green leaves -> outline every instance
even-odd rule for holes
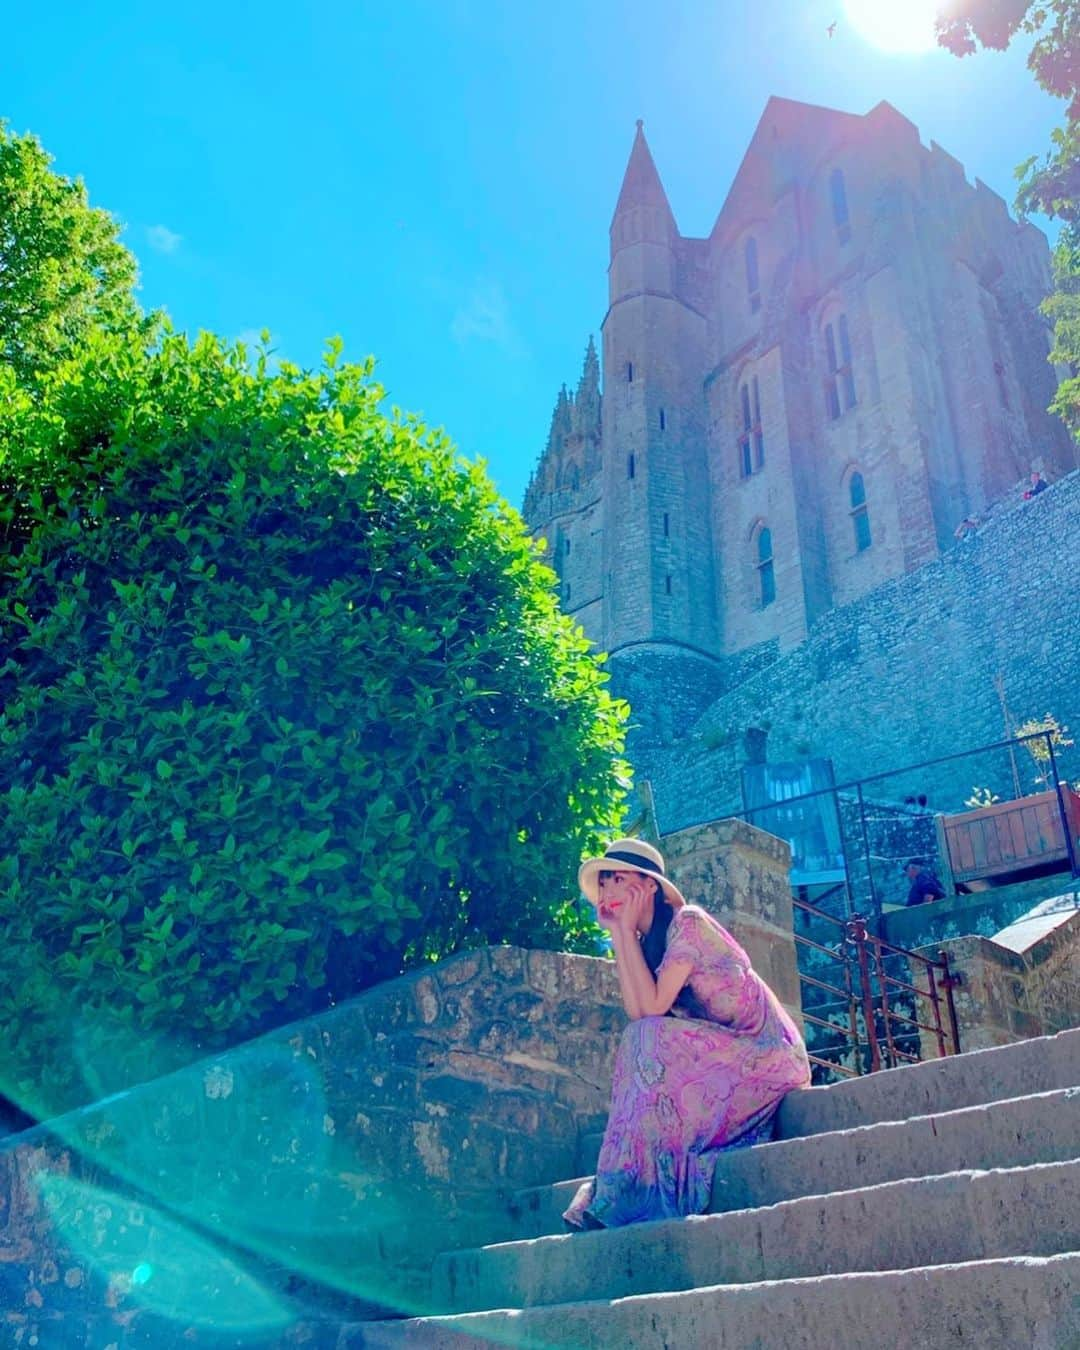
[[[589,946],[592,936],[569,900],[580,856],[619,825],[625,707],[614,701],[581,633],[559,612],[551,581],[521,523],[477,466],[463,463],[447,439],[406,416],[385,417],[370,369],[335,361],[321,372],[251,370],[243,354],[205,335],[193,346],[163,327],[149,353],[140,339],[100,336],[14,414],[0,399],[0,639],[0,898],[5,918],[0,987],[20,991],[0,1012],[11,1063],[0,1092],[32,1081],[57,1110],[93,1091],[72,1075],[70,1008],[108,1008],[153,1054],[126,1053],[109,1082],[159,1072],[162,1040],[181,1058],[255,1034],[427,960],[482,942]]]
[[[71,355],[94,329],[119,331],[135,329],[140,314],[132,296],[137,274],[134,258],[119,241],[119,227],[110,214],[89,206],[83,184],[52,172],[49,157],[34,137],[13,135],[0,120],[0,371],[7,365],[24,387],[36,386],[45,374]]]

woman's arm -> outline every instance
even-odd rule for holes
[[[648,1016],[664,1015],[669,1011],[693,968],[693,962],[688,960],[665,963],[658,980],[654,977],[647,964],[635,931],[627,925],[621,923],[611,929],[617,970],[625,1012],[633,1020]]]

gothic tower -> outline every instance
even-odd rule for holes
[[[718,648],[712,544],[710,539],[705,415],[706,321],[699,295],[705,273],[704,241],[682,239],[639,123],[610,230],[609,307],[603,326],[605,389],[603,408],[603,619],[601,643],[609,653],[640,643],[673,643],[714,653]]]

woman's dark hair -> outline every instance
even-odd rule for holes
[[[648,932],[643,936],[641,944],[643,954],[651,973],[655,977],[665,954],[667,932],[674,916],[674,910],[666,898],[663,889],[658,882],[654,882],[655,888],[653,921]],[[604,869],[599,872],[598,876],[601,880],[612,875],[614,870]]]
[[[665,953],[667,932],[674,916],[674,910],[668,901],[660,884],[655,882],[654,914],[652,924],[642,940],[642,951],[651,973],[655,977]]]

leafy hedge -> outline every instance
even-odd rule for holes
[[[462,463],[446,438],[408,417],[383,415],[370,367],[339,365],[336,346],[319,374],[249,364],[244,350],[164,332],[149,356],[138,340],[98,336],[83,359],[48,377],[42,397],[0,388],[0,1024],[8,1054],[0,1091],[43,1115],[343,997],[418,962],[479,942],[578,945],[591,941],[568,898],[580,855],[619,823],[625,707],[612,699],[583,635],[558,611],[551,580],[517,515],[497,497],[481,465]]]

